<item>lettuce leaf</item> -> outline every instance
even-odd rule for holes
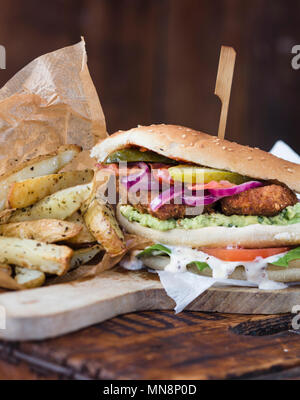
[[[298,247],[291,250],[275,262],[271,263],[272,264],[276,266],[284,267],[288,267],[288,263],[291,261],[298,259],[300,259],[300,247]]]
[[[171,252],[171,250],[165,246],[164,246],[160,244],[156,244],[146,248],[137,255],[138,258],[145,256],[156,256],[165,255],[170,256]],[[186,267],[195,265],[199,271],[203,271],[205,268],[209,268],[209,266],[207,263],[198,261],[194,261],[186,265],[188,266]]]
[[[206,268],[210,268],[208,264],[206,262],[194,261],[190,263],[187,266],[187,267],[192,265],[194,264],[200,272],[204,270]]]
[[[145,249],[138,254],[137,257],[150,256],[156,256],[166,254],[166,255],[170,255],[171,254],[171,250],[168,248],[160,244],[157,244],[150,246]]]

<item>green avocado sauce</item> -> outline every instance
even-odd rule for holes
[[[243,227],[254,224],[273,225],[287,225],[300,223],[300,202],[293,206],[289,206],[276,216],[272,217],[254,216],[241,216],[237,215],[227,216],[220,213],[203,214],[190,218],[161,220],[148,214],[141,213],[133,207],[129,205],[124,205],[120,206],[120,211],[123,216],[130,221],[138,222],[143,226],[162,231],[170,230],[175,228],[192,229],[215,226],[232,227]]]

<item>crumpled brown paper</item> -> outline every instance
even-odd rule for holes
[[[61,144],[76,144],[82,146],[84,150],[90,149],[100,138],[107,136],[104,116],[98,96],[87,67],[87,56],[83,39],[78,43],[41,56],[31,62],[20,71],[0,89],[0,174],[6,172],[12,167],[28,158],[32,158],[53,151]],[[76,164],[79,168],[91,166],[91,161],[86,151],[78,157]]]
[[[146,238],[139,236],[125,233],[125,240],[126,246],[123,252],[115,256],[110,255],[109,253],[105,253],[100,261],[95,265],[92,260],[91,264],[81,266],[76,269],[71,271],[64,275],[51,278],[48,284],[68,283],[78,279],[83,280],[91,279],[91,278],[118,265],[119,262],[127,255],[131,253],[136,250],[142,250],[145,248],[154,244],[154,242]]]
[[[87,56],[83,37],[79,43],[41,56],[31,62],[20,71],[0,89],[0,174],[7,172],[18,164],[25,160],[56,150],[58,146],[65,144],[76,144],[82,146],[84,150],[66,169],[81,169],[94,166],[95,161],[89,157],[89,150],[98,140],[107,136],[105,120],[99,99],[87,66]],[[5,287],[9,289],[18,289],[17,285],[11,277],[6,276],[2,273],[0,277],[0,287]]]

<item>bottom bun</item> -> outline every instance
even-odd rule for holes
[[[255,224],[240,228],[234,227],[207,227],[196,229],[191,229],[187,230],[178,228],[172,229],[168,231],[161,231],[146,227],[136,222],[132,222],[128,220],[122,215],[117,205],[117,218],[121,226],[129,233],[135,234],[149,239],[156,242],[177,246],[198,247],[215,247],[238,246],[249,248],[261,248],[270,247],[293,246],[300,244],[300,223],[288,225],[265,225]]]
[[[280,282],[300,282],[300,260],[287,268],[283,268],[272,265],[269,265],[266,270],[269,280]],[[143,263],[145,266],[155,270],[164,270],[169,261],[167,257],[159,256],[154,257],[143,257]],[[228,276],[228,279],[246,280],[245,268],[241,265],[236,268],[232,274]],[[212,276],[212,271],[209,267],[200,272],[197,268],[192,268],[188,270],[203,276]]]

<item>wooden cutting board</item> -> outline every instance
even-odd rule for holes
[[[6,292],[0,295],[0,305],[4,307],[6,315],[6,329],[0,329],[0,338],[7,340],[32,340],[49,338],[68,333],[93,324],[101,322],[121,314],[144,310],[166,310],[175,308],[173,300],[167,296],[157,276],[143,271],[126,271],[120,268],[111,271],[107,271],[91,279],[54,285],[30,290],[15,292]],[[276,314],[290,312],[294,305],[300,304],[300,286],[294,286],[287,289],[276,291],[261,291],[254,288],[237,287],[211,288],[198,297],[194,302],[189,305],[188,310],[248,314]]]

